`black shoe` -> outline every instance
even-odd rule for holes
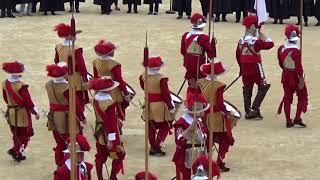
[[[305,22],[305,27],[308,27],[308,22]]]
[[[154,13],[152,12],[148,12],[148,15],[152,15]]]
[[[282,19],[281,21],[280,19],[279,24],[284,24]]]
[[[131,12],[132,11],[128,10],[127,13],[130,14]]]
[[[111,12],[107,12],[104,14],[109,15],[111,14]]]
[[[120,9],[117,5],[115,8],[116,11],[120,11]]]
[[[138,11],[136,10],[133,12],[136,14],[138,14]]]
[[[218,17],[217,16],[214,20],[214,22],[220,22],[220,18]]]
[[[314,25],[316,26],[320,26],[320,21],[319,21]]]
[[[53,11],[51,11],[51,15],[58,15]]]
[[[16,17],[12,14],[8,14],[7,17],[14,18]]]
[[[149,155],[153,156],[157,154],[157,151],[153,148],[151,147],[149,151]]]
[[[153,15],[158,15],[158,12],[154,12],[156,13],[153,13]]]
[[[286,128],[290,128],[294,126],[294,123],[293,125],[292,121],[286,123]]]
[[[240,19],[236,19],[236,23],[239,23],[240,21]]]
[[[80,10],[78,9],[76,9],[76,13],[80,13]]]
[[[296,125],[301,128],[304,128],[308,126],[302,122],[302,119],[296,119],[293,121],[294,125]]]
[[[298,22],[294,25],[300,25],[300,22]]]
[[[260,120],[264,118],[262,117],[259,110],[250,110],[247,114],[246,112],[245,119],[249,119]]]
[[[191,16],[187,16],[188,19],[191,19]]]
[[[15,154],[13,148],[12,148],[8,150],[7,153],[14,159]]]
[[[179,16],[175,19],[182,19],[182,16]]]
[[[225,163],[221,163],[219,166],[220,170],[220,172],[229,172],[230,170],[231,169],[227,167],[226,168]]]
[[[100,15],[101,14],[105,14],[107,12],[105,11],[101,11]]]
[[[278,24],[278,20],[274,20],[273,24]]]

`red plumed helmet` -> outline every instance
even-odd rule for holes
[[[145,178],[145,172],[144,171],[137,173],[135,176],[135,180],[144,180]],[[149,171],[148,174],[148,179],[151,180],[157,180],[157,177],[151,173]]]
[[[76,136],[76,152],[81,152],[90,151],[91,147],[86,137],[82,135],[78,134]],[[68,149],[63,152],[68,153],[71,151]],[[70,138],[68,138],[67,141],[68,144],[70,144]],[[70,149],[70,146],[69,147]]]
[[[58,36],[61,38],[66,38],[72,35],[72,29],[70,25],[63,23],[61,23],[59,24],[54,27],[54,31],[57,31]]]
[[[295,41],[299,40],[299,38],[301,34],[301,33],[298,27],[292,24],[289,24],[285,29],[285,34],[289,41]]]
[[[197,173],[199,166],[201,166],[202,165],[208,176],[209,168],[209,160],[206,156],[202,155],[203,156],[200,156],[193,162],[192,167],[194,173]],[[213,177],[217,176],[219,179],[220,175],[220,169],[214,160],[213,162],[212,160],[212,177]]]
[[[114,51],[117,47],[111,42],[107,42],[104,40],[100,40],[95,46],[94,48],[96,53],[99,55],[105,55],[109,54]]]
[[[247,28],[250,28],[253,24],[255,28],[259,28],[258,19],[258,17],[251,15],[246,17],[245,17],[243,21],[243,25]]]
[[[2,64],[2,69],[7,73],[13,75],[20,75],[25,71],[25,67],[24,64],[21,63],[17,61],[12,61],[14,62],[6,62]]]
[[[162,60],[163,59],[159,56],[155,56],[151,57],[147,60],[149,61],[148,64],[149,62],[148,67],[150,69],[158,69],[162,67],[164,63]]]
[[[199,113],[205,111],[209,108],[209,105],[207,100],[202,93],[199,93],[190,91],[187,93],[186,102],[185,100],[184,104],[186,108],[185,111],[189,113]]]
[[[221,63],[223,62],[219,61],[221,60],[215,59],[214,64],[214,74],[217,75],[222,75],[228,72],[228,70],[229,70],[227,66]],[[204,64],[200,66],[200,69],[203,74],[210,75],[211,73],[211,63],[206,63],[208,64]]]
[[[55,78],[61,77],[65,76],[68,72],[68,68],[66,63],[57,63],[59,64],[55,64],[47,65],[46,67],[47,73],[48,71],[47,76]]]
[[[190,19],[190,22],[194,25],[191,27],[196,28],[204,28],[206,24],[206,18],[202,15],[199,13],[195,13],[195,15],[194,13]]]
[[[120,84],[117,82],[113,81],[111,77],[109,76],[103,76],[103,77],[95,79],[93,79],[90,83],[92,89],[98,91],[109,91],[117,87]]]

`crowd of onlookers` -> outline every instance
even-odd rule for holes
[[[85,0],[0,0],[1,18],[8,17],[14,18],[16,16],[22,16],[26,15],[30,16],[37,11],[37,5],[39,4],[39,11],[46,15],[49,13],[52,15],[56,15],[56,11],[65,11],[65,3],[69,3],[70,7],[69,12],[71,12],[72,7],[71,2],[74,1],[74,10],[76,13],[80,13],[80,9],[79,2],[85,2]],[[248,15],[248,13],[256,11],[254,9],[255,0],[213,0],[213,11],[214,21],[217,22],[222,21],[227,22],[227,15],[235,13],[236,15],[236,22],[240,22],[242,12],[244,17]],[[301,23],[300,14],[300,0],[265,0],[266,4],[266,8],[269,14],[269,17],[274,19],[274,24],[283,24],[285,20],[291,17],[297,17],[297,24]],[[127,6],[127,13],[138,13],[138,6],[143,3],[149,5],[149,15],[158,15],[159,11],[159,6],[162,2],[162,0],[143,0],[143,2],[140,0],[123,0],[123,4]],[[316,26],[320,26],[320,0],[304,0],[304,10],[303,19],[306,26],[308,26],[308,21],[309,17],[314,17],[318,20]],[[184,12],[188,18],[190,18],[192,9],[192,0],[172,0],[172,10],[178,12],[177,19],[181,19]],[[114,11],[120,11],[118,0],[94,0],[93,4],[101,6],[101,14],[111,15],[112,10],[112,5],[114,5]],[[203,15],[207,17],[209,10],[209,0],[200,0]]]

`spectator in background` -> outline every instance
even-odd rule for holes
[[[138,10],[137,9],[138,5],[141,5],[141,0],[123,0],[123,4],[127,4],[128,5],[128,9],[127,13],[131,13],[132,9],[132,7],[133,5],[134,13],[138,14]]]
[[[162,0],[144,0],[144,4],[149,4],[149,10],[148,15],[153,15],[151,14],[158,15],[159,9],[159,4],[162,3]]]
[[[20,12],[19,16],[21,17],[24,15],[26,4],[27,6],[27,14],[28,16],[32,16],[32,11],[33,1],[35,0],[21,0]]]
[[[6,17],[6,16],[11,18],[15,18],[15,17],[12,13],[13,4],[13,0],[0,0],[1,15],[0,18],[2,18]]]

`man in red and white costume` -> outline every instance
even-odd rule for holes
[[[145,172],[142,171],[142,172],[137,173],[135,176],[135,180],[145,180]],[[148,179],[151,180],[157,180],[158,179],[157,176],[156,176],[150,172],[148,172]]]
[[[35,115],[35,116],[38,121],[39,117],[38,112],[32,100],[28,89],[29,85],[25,83],[21,80],[23,72],[25,71],[25,67],[22,63],[15,61],[11,62],[6,62],[2,64],[2,69],[11,76],[3,81],[2,85],[3,93],[3,98],[7,106],[7,110],[5,116],[9,125],[10,129],[12,133],[13,147],[8,150],[8,154],[12,156],[12,158],[18,162],[27,158],[22,154],[26,152],[24,150],[27,146],[30,139],[34,134],[32,125],[32,121],[31,114]]]
[[[238,63],[240,67],[240,73],[242,76],[243,86],[244,108],[246,113],[245,116],[246,119],[262,119],[260,111],[260,107],[271,85],[267,84],[265,75],[263,69],[262,65],[261,50],[268,50],[272,48],[274,44],[270,38],[261,33],[261,27],[258,23],[258,17],[251,15],[244,18],[243,24],[246,29],[245,35],[238,43],[236,51],[236,58]],[[254,83],[258,85],[258,90],[257,94],[253,103],[251,105],[251,100]]]
[[[51,131],[56,142],[56,147],[54,148],[55,154],[55,161],[57,166],[63,165],[64,161],[64,155],[63,150],[67,149],[67,143],[66,141],[69,137],[69,118],[68,120],[69,112],[69,85],[67,81],[66,82],[66,78],[68,71],[67,63],[61,62],[59,63],[46,66],[47,76],[52,78],[46,84],[46,89],[48,97],[50,104],[50,111],[48,115],[48,130]],[[83,111],[82,107],[78,98],[76,98],[76,103],[77,125],[77,132],[82,134],[82,127],[80,123],[81,122],[85,124],[86,122]]]
[[[185,79],[187,79],[189,86],[188,90],[191,90],[196,87],[196,82],[200,79],[206,77],[199,70],[200,66],[206,62],[206,54],[209,59],[216,57],[215,39],[210,40],[208,36],[203,31],[206,24],[205,17],[198,13],[194,13],[191,18],[192,27],[192,31],[184,33],[181,40],[181,46],[180,51],[184,58],[183,64],[186,70]]]
[[[97,152],[95,156],[96,169],[97,173],[98,180],[103,180],[103,165],[106,161],[109,156],[112,160],[112,167],[110,176],[110,180],[117,180],[117,174],[122,170],[123,174],[123,161],[125,156],[125,152],[124,147],[121,140],[119,121],[119,119],[123,118],[119,112],[116,101],[112,99],[110,92],[114,89],[119,86],[119,83],[112,80],[110,76],[103,76],[103,77],[95,79],[91,82],[91,86],[93,90],[97,91],[93,101],[93,105],[95,110],[96,118],[96,129],[95,127],[96,146]]]
[[[79,180],[91,180],[91,171],[93,167],[94,166],[90,163],[85,161],[84,158],[84,153],[90,151],[91,148],[86,137],[82,136],[84,135],[77,134],[76,137],[76,142],[77,162],[77,166],[76,179]],[[71,160],[69,157],[60,168],[59,166],[56,171],[54,173],[54,180],[70,180],[71,176],[70,177],[71,167]],[[67,150],[63,151],[69,155],[69,149],[65,149]],[[70,143],[70,139],[68,139],[68,143]]]
[[[110,92],[113,99],[117,102],[119,107],[121,107],[121,111],[125,117],[125,111],[128,106],[131,99],[131,97],[127,89],[125,81],[123,80],[121,64],[114,59],[114,52],[117,48],[115,44],[111,42],[108,42],[104,40],[100,40],[95,46],[94,48],[96,53],[99,57],[94,60],[93,62],[93,66],[94,78],[96,78],[104,76],[109,76],[115,81],[119,82],[119,86]]]
[[[211,127],[213,132],[213,136],[214,142],[218,142],[219,146],[217,161],[221,172],[227,172],[231,169],[227,167],[226,168],[224,160],[228,151],[230,146],[233,146],[235,140],[234,139],[232,133],[232,127],[230,117],[228,112],[224,104],[224,96],[223,96],[226,85],[218,80],[218,77],[228,72],[228,67],[219,60],[215,58],[214,65],[214,78],[216,79],[211,80],[211,64],[209,63],[205,64],[200,67],[202,73],[208,76],[206,78],[205,84],[202,91],[206,99],[213,98],[213,104],[210,104],[213,109],[213,114],[210,119],[210,114],[207,114],[207,121],[212,120],[212,122],[207,122],[207,125]]]
[[[278,110],[278,114],[280,114],[284,104],[284,110],[286,118],[286,127],[289,128],[295,125],[302,127],[307,127],[302,121],[301,116],[302,112],[306,113],[308,104],[308,94],[306,84],[304,78],[304,73],[302,65],[301,51],[299,49],[297,44],[300,38],[299,38],[301,33],[298,27],[291,24],[286,27],[285,31],[285,35],[287,39],[284,45],[280,46],[278,50],[278,55],[279,65],[282,69],[282,75],[281,82],[283,86],[284,94],[283,99]],[[296,113],[295,117],[293,121],[290,117],[291,106],[293,99],[293,95],[295,92],[298,97],[298,100]]]
[[[57,31],[57,34],[63,41],[55,46],[55,54],[54,61],[56,64],[60,62],[64,62],[68,64],[69,64],[68,61],[71,61],[71,56],[73,41],[72,30],[70,25],[62,23],[59,24],[54,27],[54,30]],[[89,102],[88,91],[83,89],[83,84],[88,81],[88,73],[85,62],[84,63],[83,50],[81,47],[75,46],[75,52],[76,70],[75,75],[76,93],[79,99],[82,106],[83,106]]]
[[[174,124],[175,136],[176,150],[173,157],[173,161],[176,167],[176,180],[182,180],[191,179],[191,171],[193,155],[196,156],[203,154],[205,154],[207,150],[205,148],[208,130],[207,130],[205,122],[202,118],[205,112],[209,107],[207,101],[203,95],[198,93],[194,93],[190,91],[187,95],[187,99],[185,103],[186,108],[185,112],[179,120]],[[192,144],[194,144],[194,151],[192,148]],[[194,134],[194,139],[192,134]]]
[[[150,149],[149,154],[155,156],[164,156],[166,153],[161,149],[161,145],[165,140],[172,126],[173,118],[172,118],[175,111],[175,107],[172,100],[169,89],[168,84],[169,79],[159,72],[162,67],[163,67],[164,63],[160,56],[155,56],[148,59],[148,77],[147,81],[148,85],[149,114],[149,129],[148,134],[149,142],[151,146]],[[143,73],[139,78],[141,88],[144,90],[145,73]]]

